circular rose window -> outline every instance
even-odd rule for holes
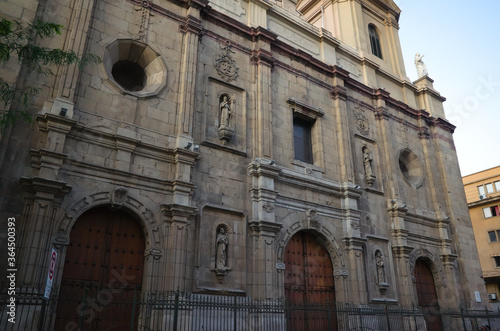
[[[412,187],[417,188],[422,185],[423,177],[423,169],[419,160],[417,156],[409,149],[405,149],[400,152],[398,160],[400,170],[402,174],[405,179]]]
[[[156,95],[166,85],[167,73],[166,67],[159,54],[146,44],[136,40],[124,39],[120,39],[107,46],[104,55],[104,65],[111,81],[124,93],[130,94],[139,97],[146,97]]]

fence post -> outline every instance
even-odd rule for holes
[[[43,327],[46,310],[47,300],[44,298],[42,298],[42,304],[40,318],[39,322],[39,326],[38,330],[41,331],[43,331]]]
[[[330,307],[328,297],[326,302],[327,304],[327,311],[328,325],[330,330],[333,330],[331,320]]]
[[[461,319],[462,319],[463,329],[466,330],[465,315],[464,317],[463,309],[464,308],[460,307]]]
[[[489,317],[487,306],[485,306],[486,317],[488,322],[488,327],[489,325],[491,330],[490,318]]]
[[[83,305],[83,309],[80,311],[86,311],[87,295],[88,288],[86,286],[84,289]],[[79,329],[82,330],[83,330],[84,318],[85,314],[81,314],[80,318],[80,322]]]
[[[414,319],[415,331],[418,331],[417,323],[416,312],[415,306],[413,302],[412,303],[412,314]]]
[[[359,311],[360,327],[362,331],[363,329],[363,314],[361,305],[359,305]]]
[[[178,314],[179,304],[179,289],[177,289],[177,290],[175,293],[174,311],[173,329],[173,331],[177,331]]]
[[[132,314],[131,319],[130,331],[133,331],[134,329],[135,312],[136,306],[136,299],[137,291],[134,291],[133,294]]]
[[[237,298],[235,294],[233,301],[233,330],[236,331],[237,331],[237,308],[236,303],[237,305]]]
[[[386,317],[388,329],[386,330],[391,331],[390,321],[388,309],[387,302],[388,301],[384,300],[385,306]]]

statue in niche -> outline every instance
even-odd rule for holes
[[[231,123],[232,115],[234,111],[234,99],[236,98],[230,96],[226,93],[219,96],[219,125],[218,129],[219,137],[222,141],[223,144],[225,144],[231,140],[234,135],[234,131],[231,127]]]
[[[417,70],[418,76],[418,78],[420,78],[428,75],[428,71],[426,66],[422,59],[424,56],[425,55],[420,55],[420,53],[416,53],[414,62]]]
[[[372,164],[373,158],[371,153],[368,148],[368,147],[364,146],[362,149],[363,154],[363,158],[364,170],[365,174],[364,176],[367,184],[370,186],[372,185],[375,179],[375,176],[373,175]]]
[[[231,99],[227,96],[229,95],[225,94],[221,96],[222,99],[220,103],[220,123],[219,128],[224,127],[228,128],[229,127],[231,112],[231,103],[230,105]]]
[[[215,266],[217,270],[227,270],[227,251],[228,243],[229,243],[227,235],[225,233],[225,228],[221,226],[218,231],[216,241],[216,249]]]
[[[375,256],[376,261],[377,273],[378,284],[386,284],[385,267],[384,263],[384,259],[380,250],[377,250]]]

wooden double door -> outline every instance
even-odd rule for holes
[[[427,326],[427,330],[438,331],[442,331],[443,327],[435,284],[433,275],[431,270],[425,261],[421,259],[416,261],[414,269],[414,274],[416,282],[416,288],[419,308],[423,314]]]
[[[134,298],[139,301],[142,282],[145,244],[143,232],[139,224],[129,214],[122,212],[112,211],[105,208],[99,208],[88,211],[77,220],[72,229],[65,259],[61,285],[59,296],[55,330],[90,330],[94,331],[107,330],[134,330],[137,322],[138,312],[134,304]]]
[[[337,330],[337,324],[334,310],[335,304],[335,293],[332,261],[329,254],[313,234],[306,232],[299,232],[292,237],[287,245],[284,258],[285,266],[285,294],[287,302],[287,329],[301,331],[313,330],[317,331],[326,330]]]

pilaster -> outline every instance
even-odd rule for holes
[[[252,265],[253,285],[253,296],[261,298],[274,298],[278,296],[276,289],[277,278],[276,271],[276,258],[274,242],[277,234],[283,225],[275,221],[275,203],[277,196],[277,191],[274,190],[274,181],[279,175],[280,171],[272,161],[265,159],[257,159],[248,165],[248,173],[252,178],[251,198],[252,200],[252,219],[249,223],[251,231],[252,245],[252,256],[251,261]]]
[[[347,263],[348,267],[349,275],[347,279],[348,287],[348,292],[357,294],[348,297],[349,302],[357,304],[366,303],[368,296],[366,284],[367,284],[366,275],[367,274],[363,254],[367,240],[366,238],[354,237],[345,237],[343,240],[346,250],[346,258],[349,262]]]
[[[75,0],[72,4],[70,13],[67,18],[67,24],[64,24],[66,33],[63,43],[60,48],[68,52],[73,52],[80,57],[85,53],[87,37],[90,24],[93,18],[93,12],[95,5],[95,0]],[[53,88],[51,97],[53,101],[46,102],[45,109],[50,108],[49,112],[53,114],[60,114],[62,110],[68,118],[72,118],[73,114],[74,101],[76,88],[80,77],[80,70],[77,63],[66,66],[59,66],[56,75],[56,79]]]
[[[18,270],[18,285],[39,288],[43,287],[47,273],[49,256],[52,246],[52,237],[56,231],[56,223],[55,216],[60,202],[71,189],[65,182],[37,177],[21,177],[21,183],[26,194],[23,214],[21,226],[18,228],[22,238],[19,247],[19,258],[17,262]]]
[[[175,166],[174,170],[173,191],[172,203],[175,204],[185,206],[191,206],[191,197],[195,188],[191,178],[194,165],[195,165],[196,161],[200,159],[199,153],[191,151],[185,148],[176,148],[174,151],[174,162]]]
[[[196,6],[188,9],[189,14],[180,26],[180,30],[183,34],[179,75],[179,86],[177,116],[176,130],[178,137],[184,137],[184,139],[179,138],[177,147],[182,148],[188,143],[192,143],[192,131],[194,107],[196,77],[198,58],[197,59],[199,41],[202,31],[202,22],[199,18],[200,15],[199,10]]]
[[[388,212],[390,220],[391,233],[392,237],[391,239],[396,277],[396,283],[400,300],[400,304],[409,307],[412,303],[412,295],[411,291],[414,286],[412,281],[413,277],[410,272],[409,259],[409,254],[413,251],[413,247],[408,245],[407,239],[409,231],[405,228],[405,222],[404,218],[407,212],[406,205],[400,201],[395,199],[390,199],[388,202]]]
[[[333,83],[334,87],[330,93],[333,99],[333,108],[335,112],[336,121],[335,121],[338,145],[338,155],[340,159],[340,163],[344,166],[339,167],[341,174],[341,181],[344,182],[354,183],[355,181],[352,153],[352,147],[350,134],[348,125],[344,125],[349,122],[347,104],[347,94],[345,86],[345,81],[348,77],[348,72],[338,67],[334,67],[333,74]]]
[[[159,206],[164,216],[166,237],[164,241],[165,258],[163,277],[164,275],[164,284],[162,290],[173,290],[188,291],[191,289],[192,273],[190,267],[192,263],[189,258],[193,249],[190,244],[194,243],[194,234],[190,232],[194,227],[191,226],[198,211],[197,207],[193,207],[176,204],[163,204]]]
[[[272,125],[272,101],[271,88],[272,84],[271,77],[271,71],[274,61],[273,55],[270,50],[270,42],[276,39],[276,35],[268,31],[261,28],[251,30],[254,37],[254,49],[252,50],[251,59],[254,65],[256,80],[255,111],[253,128],[254,126],[254,155],[261,157],[272,159],[272,148],[273,144]]]

